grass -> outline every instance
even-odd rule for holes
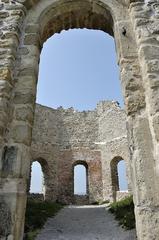
[[[103,200],[99,201],[96,201],[90,204],[95,205],[100,205],[109,204],[111,202],[109,200],[101,201]]]
[[[48,218],[53,216],[64,206],[58,203],[46,202],[34,200],[28,200],[27,204],[25,222],[25,240],[31,240],[35,239],[36,236],[45,223]]]
[[[111,204],[109,210],[110,212],[114,214],[116,219],[118,220],[120,225],[124,228],[128,230],[135,228],[135,222],[134,205],[132,196],[131,196],[122,200]]]

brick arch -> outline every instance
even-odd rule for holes
[[[75,161],[72,165],[72,167],[74,167],[78,165],[82,165],[87,169],[88,169],[88,165],[87,161],[79,160]]]
[[[39,157],[35,158],[32,160],[32,163],[37,162],[41,165],[43,172],[47,174],[49,171],[49,166],[47,160],[43,158]]]

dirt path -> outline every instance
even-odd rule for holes
[[[61,210],[56,217],[48,220],[40,234],[37,236],[36,240],[135,240],[135,231],[125,231],[121,228],[118,225],[111,214],[106,210],[104,206],[84,206],[80,207],[74,206],[70,206],[72,207],[67,207]]]

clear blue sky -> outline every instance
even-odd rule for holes
[[[77,165],[76,167],[75,165],[74,172],[74,194],[82,195],[86,195],[87,193],[87,178],[86,174],[87,175],[85,166],[81,165]]]
[[[60,34],[56,34],[45,43],[41,56],[40,65],[40,70],[38,86],[37,102],[56,108],[60,105],[67,107],[73,106],[80,110],[93,109],[99,100],[111,99],[116,100],[122,103],[122,96],[120,86],[119,73],[116,56],[114,39],[102,31],[89,30],[83,29],[85,30],[74,30],[64,31]]]
[[[55,108],[62,106],[65,108],[72,107],[79,110],[83,110],[94,109],[100,100],[115,100],[119,102],[121,106],[123,106],[123,102],[119,77],[119,67],[118,69],[114,40],[111,36],[101,31],[89,30],[85,29],[81,30],[75,30],[63,31],[59,34],[56,34],[45,42],[42,52],[40,62],[40,68],[38,84],[37,98],[37,102],[43,105]],[[34,170],[35,172],[35,179],[40,178],[40,168],[35,164]],[[37,185],[36,181],[32,180],[32,191],[38,191],[40,184]],[[125,190],[126,186],[124,179],[121,183],[121,188]],[[122,163],[121,165],[120,175],[123,176],[124,167]],[[79,182],[79,192],[83,191],[82,190]]]

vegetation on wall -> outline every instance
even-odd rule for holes
[[[31,200],[29,199],[27,203],[25,223],[25,235],[24,239],[27,240],[33,240],[36,236],[45,223],[48,218],[53,216],[64,206],[58,203],[47,202],[36,200]]]
[[[135,228],[135,219],[134,208],[133,197],[131,196],[126,198],[125,199],[111,204],[109,210],[110,212],[114,214],[116,219],[118,220],[120,225],[124,228],[128,230]]]

